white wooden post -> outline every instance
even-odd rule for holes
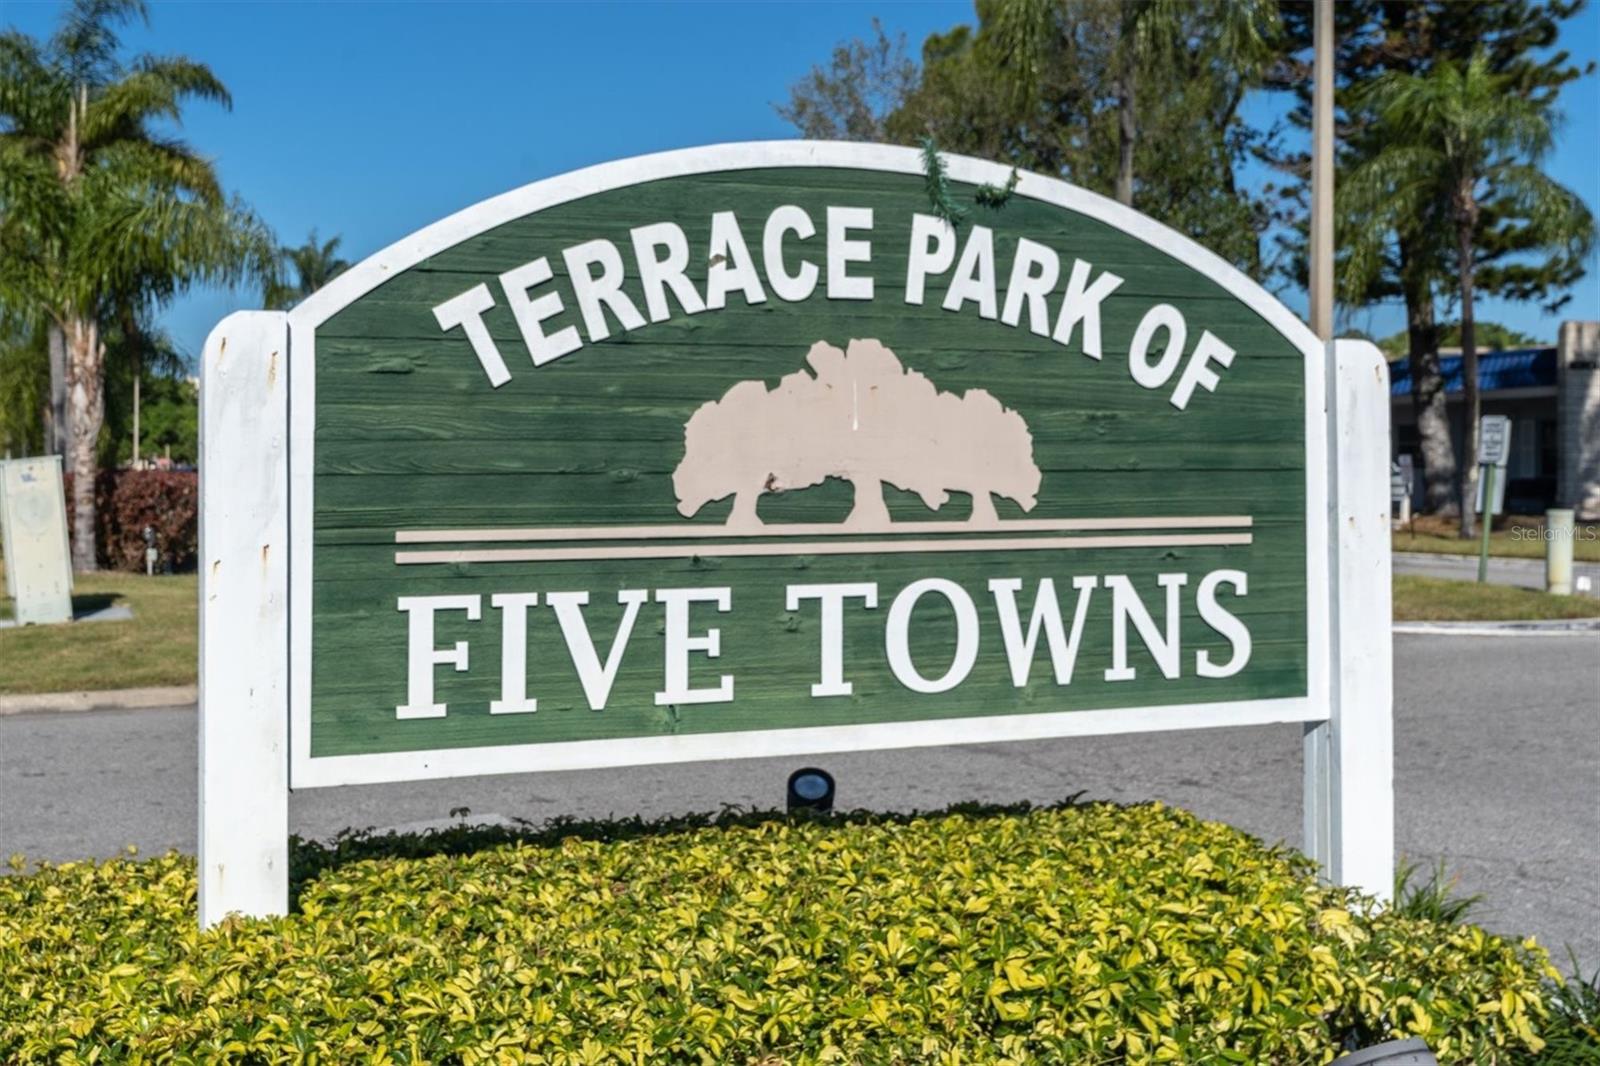
[[[1389,381],[1386,361],[1374,346],[1364,341],[1334,341],[1329,345],[1329,462],[1332,631],[1330,635],[1331,719],[1305,730],[1305,847],[1331,880],[1387,900],[1392,892],[1394,842],[1392,626],[1389,473]]]
[[[204,349],[201,372],[200,542],[199,921],[205,929],[233,911],[247,916],[282,915],[288,908],[288,321],[286,313],[247,311],[229,315],[211,332]]]

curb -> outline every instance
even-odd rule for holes
[[[1402,622],[1393,624],[1394,634],[1415,635],[1496,636],[1578,636],[1600,633],[1600,618],[1553,621],[1459,622]]]
[[[77,712],[94,710],[151,708],[195,704],[198,698],[198,687],[187,686],[142,688],[119,690],[9,695],[0,695],[0,716],[40,712]]]
[[[1421,562],[1431,560],[1439,560],[1476,566],[1480,556],[1476,554],[1419,551],[1413,552],[1394,550],[1391,557],[1411,562]],[[1504,565],[1515,567],[1543,569],[1546,560],[1541,556],[1512,556],[1491,554],[1489,558],[1490,566]],[[1574,560],[1574,566],[1592,565],[1583,560]]]

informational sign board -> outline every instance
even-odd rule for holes
[[[1404,494],[1408,497],[1414,496],[1416,489],[1416,477],[1414,457],[1409,453],[1401,453],[1398,458],[1398,465]]]
[[[1480,418],[1478,461],[1481,465],[1492,465],[1503,468],[1507,465],[1510,452],[1511,420],[1507,415],[1485,415]]]
[[[521,188],[435,224],[352,269],[288,314],[230,318],[208,344],[203,394],[204,581],[226,590],[234,566],[251,575],[244,620],[208,595],[204,685],[243,683],[217,636],[273,666],[257,687],[287,719],[287,782],[297,788],[450,776],[1275,722],[1303,722],[1327,752],[1332,725],[1340,562],[1329,524],[1337,354],[1234,267],[1144,217],[1059,181],[1023,174],[1009,203],[950,225],[931,213],[918,152],[888,147],[792,142],[697,149],[610,164]],[[1386,425],[1351,458],[1381,537],[1383,611],[1387,612]],[[952,157],[957,195],[1009,178],[1005,167]],[[1331,787],[1309,801],[1308,830],[1337,837]],[[240,788],[233,738],[214,734],[217,772]],[[1387,418],[1386,398],[1347,396],[1354,421]],[[1381,385],[1382,361],[1368,345],[1344,354]],[[1387,694],[1376,757],[1387,797]]]
[[[0,543],[4,547],[5,591],[13,599],[14,621],[19,625],[65,622],[72,620],[72,576],[59,457],[38,457],[0,461]]]

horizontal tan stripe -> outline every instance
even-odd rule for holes
[[[951,534],[996,531],[1020,533],[1159,529],[1250,528],[1253,518],[1246,516],[1157,517],[1005,520],[988,524],[976,524],[969,521],[930,521],[908,522],[875,527],[847,527],[840,523],[774,524],[741,529],[718,526],[667,525],[622,527],[520,528],[447,530],[400,530],[395,535],[395,543],[447,543],[526,542],[577,540],[691,539],[801,536],[914,534]]]
[[[1253,537],[1247,533],[1217,533],[1031,538],[974,538],[922,541],[791,542],[768,544],[753,543],[716,545],[674,544],[628,546],[412,551],[396,552],[397,564],[429,564],[475,562],[525,562],[624,559],[710,557],[926,553],[978,551],[1049,550],[1221,545],[1226,546],[1249,545]]]

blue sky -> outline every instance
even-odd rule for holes
[[[346,258],[359,259],[435,219],[509,188],[595,162],[688,145],[793,136],[771,106],[840,39],[868,33],[875,14],[892,33],[904,32],[915,55],[926,35],[974,18],[969,2],[777,3],[157,2],[148,28],[131,26],[124,39],[133,50],[183,54],[208,62],[234,94],[232,112],[204,104],[191,107],[182,134],[218,162],[225,184],[257,208],[285,243],[299,243],[310,230],[343,235]],[[1548,170],[1600,212],[1600,76],[1591,76],[1568,88],[1562,100],[1569,119]],[[214,322],[236,307],[256,306],[256,293],[201,290],[184,296],[165,312],[164,321],[182,350],[195,353]],[[40,37],[52,31],[61,6],[53,0],[0,0],[0,21]],[[1535,307],[1488,301],[1479,314],[1553,341],[1556,324]],[[1600,10],[1592,6],[1568,27],[1563,44],[1584,60],[1600,57]],[[1342,323],[1380,336],[1404,322],[1398,308],[1381,308],[1345,316]],[[1600,316],[1600,276],[1583,279],[1562,317]],[[1251,116],[1271,116],[1283,105],[1267,98],[1251,104]],[[1304,313],[1303,293],[1281,293],[1290,306]]]

